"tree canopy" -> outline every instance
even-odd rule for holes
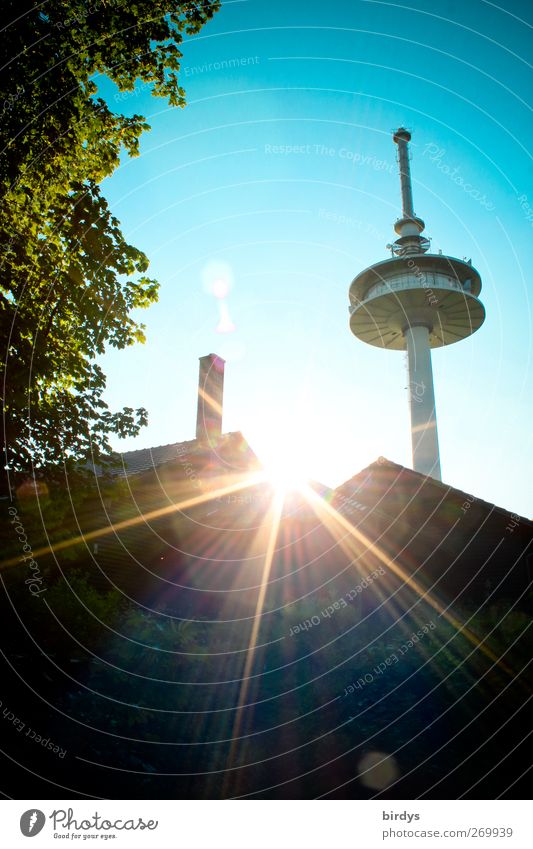
[[[179,82],[182,37],[198,32],[218,8],[220,3],[203,0],[194,3],[153,0],[53,0],[35,6],[27,0],[6,0],[1,45],[2,81],[0,99],[0,327],[2,343],[1,374],[5,461],[9,473],[27,473],[104,457],[110,453],[109,435],[135,435],[148,418],[144,408],[111,412],[103,397],[107,379],[95,360],[109,345],[119,349],[144,340],[144,328],[130,316],[133,309],[147,307],[157,299],[158,283],[146,275],[149,260],[142,251],[128,243],[99,188],[99,183],[116,169],[123,153],[138,155],[140,135],[149,127],[142,115],[126,116],[111,110],[108,103],[98,95],[98,76],[106,75],[123,91],[132,91],[138,78],[150,86],[153,94],[167,98],[171,105],[184,106],[186,96]]]

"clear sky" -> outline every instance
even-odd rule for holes
[[[138,82],[136,92],[120,94],[104,79],[100,90],[121,112],[145,114],[152,128],[142,139],[140,157],[127,161],[102,187],[129,240],[149,254],[151,275],[161,281],[160,302],[140,315],[147,327],[147,344],[104,356],[110,406],[147,406],[150,424],[137,439],[116,443],[120,451],[194,438],[198,357],[212,351],[226,358],[224,430],[242,430],[257,454],[267,461],[283,439],[309,476],[335,486],[381,455],[409,467],[411,461],[405,354],[380,350],[357,340],[348,329],[348,285],[364,267],[387,257],[393,222],[400,214],[399,180],[391,131],[401,125],[411,128],[415,210],[425,220],[433,251],[471,259],[482,275],[486,323],[469,340],[432,352],[443,481],[531,518],[532,378],[532,265],[533,189],[528,149],[532,128],[528,94],[531,89],[531,7],[525,0],[506,0],[505,10],[493,2],[409,0],[407,5],[369,0],[339,0],[329,4],[312,0],[241,0],[226,3],[210,24],[183,45],[182,80],[189,101],[184,111],[170,107]]]

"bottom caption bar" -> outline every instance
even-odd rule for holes
[[[289,849],[298,845],[309,847],[337,846],[370,848],[380,846],[424,847],[429,846],[503,846],[512,849],[525,849],[532,846],[530,827],[526,820],[528,801],[395,801],[392,805],[376,801],[310,801],[270,800],[236,801],[124,800],[24,801],[4,800],[0,806],[0,826],[3,845],[7,847],[27,846],[27,838],[37,837],[36,846],[59,845],[64,842],[107,844],[136,847],[220,847],[264,849]]]

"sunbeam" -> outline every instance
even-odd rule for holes
[[[271,521],[263,568],[251,630],[238,700],[236,708],[232,732],[232,743],[229,751],[228,762],[229,766],[234,765],[234,758],[243,718],[243,708],[246,702],[250,683],[250,674],[252,669],[264,605],[276,544],[284,501],[282,493],[276,491],[271,506]]]
[[[177,503],[153,510],[125,520],[63,540],[48,546],[44,546],[33,551],[33,558],[62,551],[104,536],[115,534],[120,531],[174,513],[205,503],[217,498],[243,490],[264,481],[264,473],[257,473],[252,475],[246,474],[243,479],[233,484],[215,489],[201,495],[189,498]],[[19,556],[7,560],[0,563],[0,570],[16,565],[23,559]]]
[[[341,527],[356,540],[379,558],[385,567],[395,574],[432,607],[450,624],[473,645],[508,675],[514,678],[517,673],[506,664],[470,630],[438,602],[423,586],[392,560],[374,543],[359,530],[352,525],[337,511],[329,504],[318,496],[311,488],[306,487],[301,490],[310,504],[316,507],[317,514],[327,527],[327,518]]]

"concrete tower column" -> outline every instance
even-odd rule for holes
[[[411,426],[413,465],[415,471],[441,481],[441,475],[433,379],[428,327],[423,325],[415,325],[407,328],[404,333],[407,348]]]

